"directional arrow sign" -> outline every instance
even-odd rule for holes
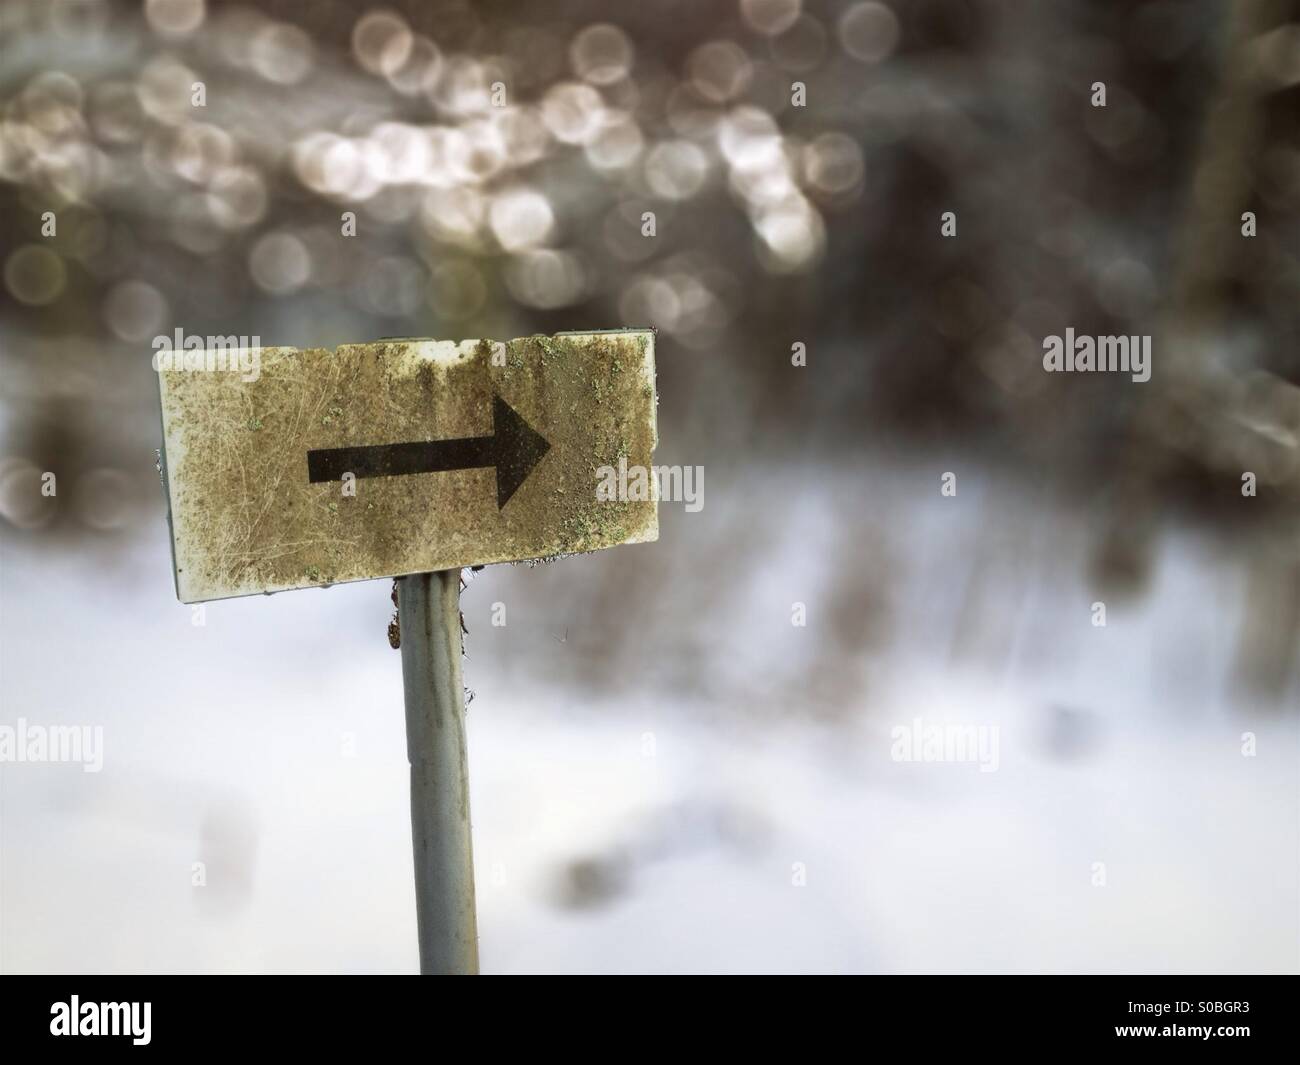
[[[494,400],[494,422],[492,435],[451,440],[321,449],[307,452],[309,482],[316,483],[340,481],[349,471],[355,477],[382,477],[491,467],[496,470],[498,508],[503,508],[519,486],[551,446],[498,395]]]
[[[165,466],[178,597],[189,602],[497,562],[547,557],[657,539],[655,499],[603,499],[596,494],[602,467],[650,467],[656,441],[653,332],[622,330],[493,341],[389,340],[328,350],[283,348],[181,352],[159,362]]]

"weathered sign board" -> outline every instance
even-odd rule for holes
[[[260,348],[254,359],[185,352],[159,370],[164,445],[162,457],[170,514],[177,595],[184,603],[580,552],[657,539],[656,500],[598,498],[598,470],[621,463],[650,469],[656,440],[654,333],[620,330],[527,337],[508,342],[393,339],[328,349]]]

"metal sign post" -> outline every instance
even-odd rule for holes
[[[461,671],[460,570],[406,576],[397,581],[401,650],[411,788],[411,816],[420,965],[421,974],[478,974],[478,953],[463,685]]]
[[[163,429],[162,461],[178,598],[185,603],[396,576],[411,788],[411,815],[421,973],[477,973],[478,967],[459,603],[460,568],[578,553],[658,538],[651,460],[657,440],[653,333],[642,329],[527,337],[508,342],[395,339],[328,350],[295,348],[186,350],[158,365]]]

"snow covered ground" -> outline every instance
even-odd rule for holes
[[[1093,627],[1079,516],[1020,497],[1013,487],[968,477],[954,501],[939,498],[938,467],[872,476],[868,498],[857,474],[788,470],[775,508],[771,481],[731,481],[715,470],[702,514],[666,513],[662,541],[540,567],[489,568],[466,590],[468,716],[482,964],[485,972],[980,971],[1297,971],[1300,748],[1294,685],[1286,700],[1254,706],[1227,681],[1246,583],[1237,566],[1188,532],[1160,539],[1150,591]],[[60,553],[33,540],[3,542],[0,721],[103,725],[105,766],[0,765],[0,970],[7,972],[193,971],[414,972],[416,959],[400,664],[384,635],[390,609],[387,581],[209,604],[201,626],[171,592],[165,529],[154,521],[115,556]],[[968,724],[998,738],[998,767],[892,760],[893,728]],[[844,543],[863,549],[863,566],[846,573]],[[606,623],[611,609],[631,618],[617,637]],[[507,604],[507,626],[491,626],[492,603]],[[808,626],[791,625],[793,603],[806,604]]]

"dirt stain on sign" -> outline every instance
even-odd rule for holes
[[[645,330],[524,337],[501,346],[489,341],[392,340],[327,349],[261,348],[257,379],[245,381],[238,371],[160,370],[165,462],[179,598],[190,602],[496,562],[541,558],[657,539],[656,501],[597,501],[597,469],[620,461],[650,469],[656,440],[653,333]],[[343,482],[309,483],[308,451],[491,436],[497,395],[551,445],[503,507],[498,507],[494,467],[355,479],[355,494],[345,493]]]

